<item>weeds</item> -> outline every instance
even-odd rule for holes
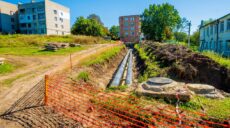
[[[125,92],[128,87],[127,85],[120,85],[122,86],[113,87],[109,87],[108,90],[111,91],[120,91]]]
[[[16,68],[11,64],[9,63],[3,63],[5,64],[0,65],[0,74],[3,74],[11,72]]]
[[[87,82],[90,80],[89,75],[89,73],[84,71],[83,71],[79,73],[77,77],[77,79],[82,81]]]

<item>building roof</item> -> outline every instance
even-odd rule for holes
[[[226,18],[224,17],[230,16],[230,12],[229,14],[225,15],[224,16],[219,18],[215,20],[213,20],[213,21],[203,25],[204,26],[200,26],[200,28],[202,28],[214,23],[220,20],[221,19]]]

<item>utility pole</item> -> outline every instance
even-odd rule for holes
[[[189,25],[188,38],[188,47],[190,47],[190,39],[191,27],[191,21],[187,24]]]

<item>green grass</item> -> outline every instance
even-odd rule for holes
[[[107,41],[100,37],[84,36],[77,36],[71,35],[65,36],[61,36],[49,35],[51,36],[45,35],[23,35],[16,34],[12,35],[0,35],[0,47],[33,47],[44,46],[46,43],[51,42],[71,43],[86,44],[91,44],[108,43],[114,43],[111,41]]]
[[[225,58],[218,54],[210,51],[205,51],[203,52],[202,53],[202,54],[209,57],[221,65],[225,67],[230,69],[230,58]]]
[[[143,49],[145,48],[141,48],[137,43],[135,46],[135,48],[137,51],[141,59],[145,65],[146,66],[146,70],[145,68],[143,75],[142,73],[138,78],[138,81],[141,82],[146,81],[148,78],[155,77],[162,75],[163,70],[161,69],[159,64],[158,63],[155,59],[155,56],[154,55],[148,56],[145,50]]]
[[[44,51],[44,48],[38,47],[6,47],[0,48],[0,54],[5,55],[63,55],[79,51],[87,49],[90,46],[82,46],[80,47],[73,47],[57,50],[59,51]]]
[[[82,72],[80,72],[77,77],[77,80],[81,80],[85,82],[88,82],[90,80],[89,75],[89,73],[84,71]]]
[[[186,109],[184,110],[189,110],[196,111],[201,109],[202,106],[205,110],[206,114],[210,117],[212,117],[219,120],[225,120],[230,118],[230,98],[220,99],[211,99],[203,97],[196,96],[189,102],[181,104],[181,108]]]
[[[129,87],[126,85],[122,85],[120,86],[114,87],[110,87],[106,90],[111,91],[123,91],[121,92],[127,91],[125,90]]]
[[[110,48],[106,50],[106,51],[99,54],[97,54],[93,55],[86,60],[87,61],[82,62],[83,65],[88,66],[94,65],[97,64],[101,64],[107,61],[111,58],[115,56],[119,53],[120,53],[120,51],[125,47],[123,46],[115,46],[117,47]]]
[[[11,72],[15,69],[15,66],[9,63],[5,63],[1,65],[0,66],[0,74],[3,74]]]

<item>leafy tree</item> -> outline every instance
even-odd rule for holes
[[[103,26],[104,25],[100,17],[101,16],[99,16],[95,14],[91,14],[86,18],[89,19],[94,19],[95,20]]]
[[[185,42],[187,38],[187,34],[184,32],[174,32],[174,36],[176,40],[181,42]]]
[[[118,40],[119,38],[119,34],[120,30],[119,26],[112,26],[109,31],[110,31],[110,35],[113,40]]]
[[[158,5],[154,4],[149,6],[149,8],[144,10],[143,14],[142,15],[142,30],[144,34],[145,34],[147,39],[149,39],[162,42],[162,41],[167,39],[171,39],[173,35],[172,32],[172,31],[181,21],[181,19],[177,10],[171,5],[167,3],[164,4],[160,5]]]
[[[77,35],[82,35],[97,36],[105,36],[104,26],[103,26],[95,20],[93,19],[86,19],[83,17],[78,17],[76,21],[72,27],[72,31],[71,29],[72,34]]]
[[[191,37],[191,44],[197,46],[199,46],[200,40],[200,34],[199,30],[198,30],[194,32]]]

